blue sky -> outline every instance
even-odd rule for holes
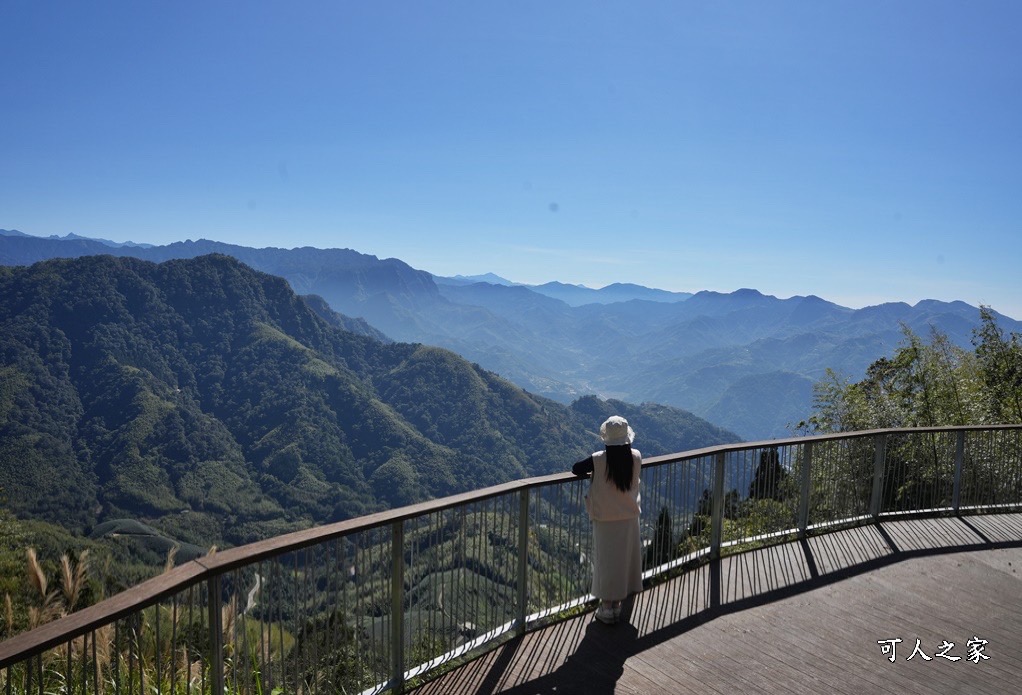
[[[928,298],[983,304],[1022,319],[1022,4],[1013,0],[942,1],[524,2],[42,2],[0,1],[0,161],[0,227],[42,236],[67,233],[158,244],[199,237],[252,246],[349,247],[443,275],[494,273],[519,282],[566,281],[595,287],[626,281],[677,291],[755,289],[782,297],[812,293],[851,307]]]

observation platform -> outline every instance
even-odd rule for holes
[[[528,633],[412,690],[417,695],[513,693],[641,693],[645,694],[768,693],[995,693],[1019,692],[1022,682],[1022,513],[937,518],[890,520],[728,556],[649,587],[627,603],[621,622],[611,627],[595,621],[593,611]]]

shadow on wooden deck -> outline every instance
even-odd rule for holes
[[[592,612],[525,634],[414,690],[419,695],[446,693],[630,693],[833,692],[859,695],[870,692],[1013,692],[1022,671],[1022,539],[1022,514],[1000,514],[962,517],[890,520],[724,557],[644,590],[628,602],[621,624],[609,627],[593,620]],[[965,644],[974,637],[987,640],[985,657],[971,661]],[[935,655],[946,642],[955,642],[956,662]],[[881,640],[900,638],[893,661],[882,650]],[[922,654],[908,661],[918,638]]]

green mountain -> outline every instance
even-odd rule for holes
[[[76,533],[103,536],[108,521],[131,519],[150,541],[163,536],[196,545],[237,544],[298,528],[519,478],[562,470],[600,445],[594,431],[604,416],[617,411],[632,419],[643,453],[653,455],[737,440],[737,436],[677,409],[587,398],[568,406],[531,394],[446,350],[417,344],[384,342],[368,326],[333,312],[320,298],[300,298],[284,279],[258,272],[231,257],[217,254],[160,263],[105,255],[47,261],[24,267],[0,267],[0,486],[14,515],[62,524]]]

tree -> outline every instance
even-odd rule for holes
[[[1009,338],[1005,338],[1003,331],[997,324],[993,313],[989,307],[983,306],[980,310],[981,324],[973,333],[973,342],[985,390],[985,404],[986,415],[991,423],[1008,422],[1022,422],[1022,339],[1014,332]]]
[[[760,460],[752,481],[751,481],[748,495],[749,499],[773,500],[780,501],[784,495],[784,483],[788,474],[787,470],[781,465],[778,450],[775,446],[761,451]]]
[[[927,342],[906,326],[902,327],[906,342],[890,357],[880,357],[869,366],[862,380],[852,383],[828,370],[827,377],[814,387],[814,414],[799,425],[799,429],[812,434],[886,428],[983,424],[1011,419],[1022,422],[1022,353],[1015,335],[1010,342],[1004,340],[988,311],[976,338],[980,347],[973,353],[954,345],[946,334],[933,329]]]
[[[647,549],[647,566],[654,567],[661,565],[672,559],[674,552],[674,546],[671,516],[667,507],[663,507],[658,514],[652,543]]]
[[[955,346],[946,335],[933,329],[927,342],[904,326],[905,343],[891,356],[879,358],[869,366],[861,382],[842,381],[832,371],[816,388],[815,414],[799,425],[807,433],[932,426],[977,425],[1022,422],[1022,348],[1018,334],[1006,339],[989,308],[983,307],[980,312],[981,324],[973,333],[974,352]],[[886,446],[882,509],[947,504],[950,491],[946,477],[937,464],[940,457],[937,437],[889,437]],[[854,478],[867,481],[871,474],[865,470]]]

